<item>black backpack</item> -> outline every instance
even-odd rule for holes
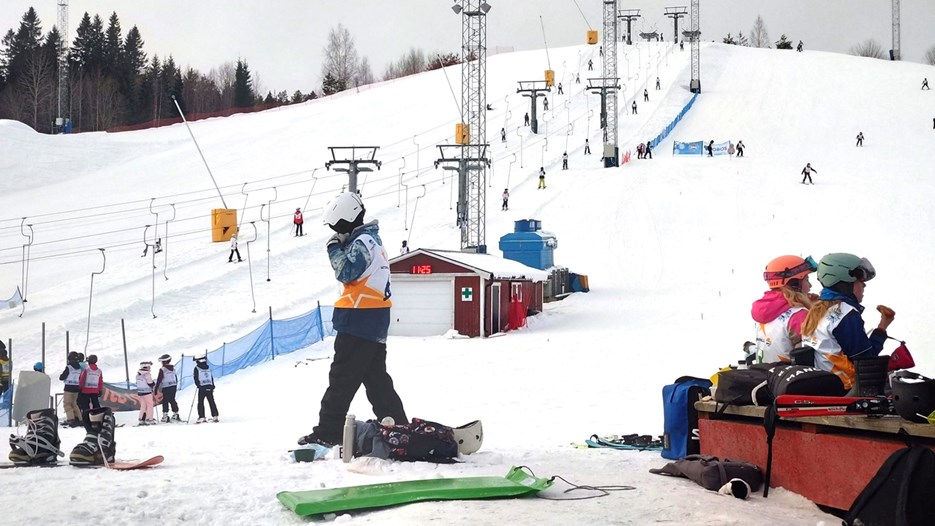
[[[895,452],[885,461],[876,474],[854,501],[844,520],[846,526],[911,526],[932,524],[935,517],[935,451],[923,446],[912,445]]]
[[[453,428],[438,423],[417,418],[413,418],[411,423],[407,424],[390,426],[379,426],[383,438],[389,448],[389,458],[404,461],[426,461],[438,463],[455,463],[458,455],[458,447]]]

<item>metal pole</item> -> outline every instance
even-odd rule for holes
[[[125,322],[123,318],[121,320],[121,330],[122,334],[123,346],[125,361],[125,367],[127,386],[128,390],[130,387],[130,381],[128,363],[128,357],[126,339],[125,326]]]
[[[213,182],[218,192],[220,198],[225,209],[228,208],[215,179],[199,145],[193,134],[187,121],[174,95],[173,94],[172,99],[183,121],[187,128],[194,143]]]
[[[45,370],[45,358],[46,344],[45,325],[45,321],[42,324],[42,342],[41,353],[43,366],[43,370]]]

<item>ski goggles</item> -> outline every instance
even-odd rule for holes
[[[807,256],[802,263],[794,267],[785,269],[781,271],[768,272],[764,272],[763,276],[765,281],[784,280],[800,274],[804,272],[813,272],[817,271],[818,265],[811,256]]]
[[[860,281],[865,282],[874,278],[876,274],[874,267],[866,258],[861,258],[859,265],[856,268],[849,271],[849,275]]]

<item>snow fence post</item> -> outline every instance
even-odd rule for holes
[[[270,305],[269,308],[269,333],[271,353],[272,359],[274,360],[276,355],[274,342],[273,335],[273,325],[272,310]]]

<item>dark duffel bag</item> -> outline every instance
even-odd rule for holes
[[[722,371],[718,373],[717,387],[714,393],[714,399],[718,402],[731,405],[768,405],[774,398],[770,395],[767,383],[769,372],[764,368],[751,368]]]
[[[837,375],[830,372],[807,366],[795,365],[791,365],[771,370],[768,379],[769,390],[774,397],[787,394],[792,394],[822,396],[842,396],[847,392],[843,384]]]

